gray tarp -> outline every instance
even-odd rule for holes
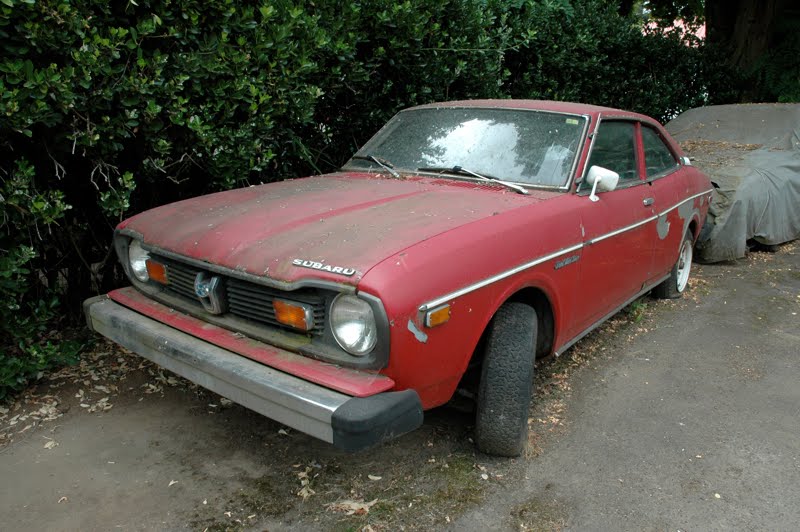
[[[667,124],[666,129],[680,143],[695,165],[709,175],[716,187],[706,226],[696,247],[696,258],[702,262],[714,262],[744,257],[749,239],[770,246],[800,238],[800,104],[748,104],[711,106],[689,110]]]

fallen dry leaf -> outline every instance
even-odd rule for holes
[[[168,487],[169,487],[173,485],[178,483],[180,481],[174,480],[170,480],[170,483],[169,481]]]
[[[297,493],[298,496],[302,497],[304,501],[316,493],[316,492],[307,485],[304,485]]]
[[[373,481],[377,481],[382,479],[382,477],[380,476],[372,475],[368,475],[368,478]]]
[[[304,501],[316,493],[310,486],[311,477],[310,479],[309,474],[312,470],[312,467],[306,467],[304,471],[300,471],[295,474],[301,482],[301,489],[297,493],[298,496],[302,497]]]
[[[347,515],[364,515],[368,513],[371,507],[377,503],[378,499],[369,502],[346,500],[329,504],[328,508],[333,511],[345,513]]]

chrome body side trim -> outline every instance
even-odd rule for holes
[[[565,254],[581,249],[586,245],[591,245],[654,221],[686,203],[704,195],[712,193],[713,189],[709,189],[685,199],[660,213],[630,225],[594,238],[583,243],[577,244],[542,257],[535,259],[511,269],[482,280],[423,304],[418,309],[421,313],[466,294],[484,287]]]
[[[659,213],[635,223],[597,237],[586,242],[587,245],[591,245],[606,239],[636,228],[658,219],[659,217],[664,216],[673,210],[688,202],[712,192],[712,190],[708,190],[701,193],[696,194],[690,197]]]
[[[704,195],[713,193],[713,188],[700,193],[698,193],[684,200],[661,212],[658,216],[662,216],[678,208],[686,202],[691,201]]]
[[[533,260],[463,288],[440,297],[424,304],[419,307],[419,312],[425,312],[430,309],[441,305],[451,300],[516,274],[520,272],[568,253],[581,249],[584,245],[581,243]]]
[[[654,215],[635,223],[597,237],[587,241],[586,244],[591,245],[634,229],[658,219],[659,215]]]

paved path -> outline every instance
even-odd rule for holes
[[[510,530],[798,530],[800,515],[800,244],[771,255],[757,254],[737,263],[701,267],[699,287],[679,303],[646,302],[649,315],[640,325],[608,326],[598,334],[610,356],[595,356],[571,377],[564,428],[541,441],[542,454],[528,459],[502,460],[475,454],[469,439],[470,416],[442,408],[428,415],[424,427],[388,445],[350,456],[237,406],[222,406],[218,397],[155,378],[152,366],[101,379],[102,386],[118,385],[110,410],[91,413],[79,404],[96,403],[105,393],[90,392],[97,383],[86,374],[60,387],[33,389],[33,394],[57,394],[63,416],[25,431],[0,451],[0,530],[161,530],[244,529],[265,530],[397,529]],[[331,502],[350,499],[379,502],[368,515],[347,518],[331,509]],[[298,495],[306,472],[316,493],[306,501]],[[113,351],[103,360],[139,366],[137,357],[122,357]],[[558,371],[555,364],[544,362],[542,374]],[[629,339],[637,327],[647,329]]]
[[[524,516],[533,527],[556,523],[575,530],[795,530],[800,526],[800,250],[791,246],[776,255],[760,254],[737,263],[702,267],[702,275],[709,280],[710,294],[699,297],[699,305],[688,301],[675,308],[656,311],[656,328],[641,335],[599,368],[581,371],[572,386],[575,394],[570,402],[568,430],[539,457],[526,463],[526,479],[515,489],[499,493],[455,523],[453,529],[484,530],[526,520],[509,518],[512,509],[528,509]]]

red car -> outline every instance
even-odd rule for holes
[[[660,297],[678,297],[688,284],[694,242],[704,222],[711,194],[710,181],[690,163],[659,123],[643,115],[613,109],[570,103],[504,100],[438,103],[404,110],[387,123],[339,172],[212,194],[156,208],[120,223],[113,243],[133,286],[85,302],[85,310],[92,329],[166,368],[273,419],[348,450],[361,449],[419,427],[425,410],[447,403],[459,388],[472,389],[476,402],[475,440],[483,452],[512,456],[521,453],[525,443],[535,357],[563,351],[636,298],[651,290]]]

